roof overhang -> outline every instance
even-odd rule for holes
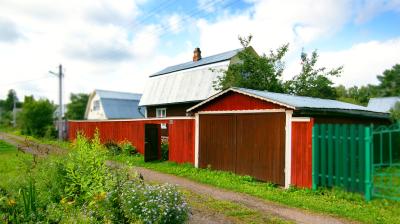
[[[245,95],[262,100],[268,102],[273,103],[278,105],[283,106],[290,109],[296,109],[294,106],[283,103],[273,100],[267,98],[261,97],[257,95],[245,92],[238,89],[234,87],[231,87],[231,88],[224,90],[210,97],[196,105],[188,109],[187,108],[187,112],[191,112],[196,109],[219,97],[229,92],[236,92]]]

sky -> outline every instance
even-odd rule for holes
[[[194,47],[200,47],[203,57],[239,48],[241,47],[237,37],[253,35],[252,46],[260,55],[289,42],[289,51],[285,57],[286,67],[283,79],[289,79],[300,72],[300,54],[303,48],[305,52],[319,51],[319,66],[330,68],[344,66],[344,73],[339,77],[334,79],[335,85],[343,84],[348,87],[377,83],[376,76],[400,61],[400,0],[190,0],[70,0],[66,1],[52,0],[0,0],[0,98],[5,98],[9,89],[15,89],[20,100],[26,95],[33,95],[37,98],[47,98],[57,103],[58,91],[58,79],[48,71],[57,72],[58,65],[62,64],[64,68],[64,102],[68,100],[70,93],[89,93],[96,89],[101,89],[142,93],[149,75],[169,66],[192,60]]]

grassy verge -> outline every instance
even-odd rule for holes
[[[261,223],[275,223],[279,224],[292,223],[271,215],[252,210],[242,205],[226,201],[217,200],[212,198],[208,196],[196,194],[185,190],[181,190],[185,195],[188,200],[189,205],[191,206],[192,210],[199,212],[201,215],[204,211],[207,214],[214,213],[223,214],[226,218],[235,223],[252,223],[256,224]]]
[[[26,171],[27,164],[30,164],[32,160],[32,156],[28,154],[24,154],[17,151],[16,147],[5,142],[0,139],[0,189],[4,189],[10,191],[16,188],[20,185],[21,181],[23,181]]]
[[[259,182],[248,176],[239,176],[228,172],[216,171],[195,168],[191,165],[187,164],[180,165],[172,162],[162,162],[144,163],[142,156],[131,156],[121,155],[110,158],[112,159],[133,166],[138,166],[187,178],[198,182],[207,184],[221,188],[244,193],[270,201],[276,202],[290,206],[304,209],[316,212],[332,215],[366,223],[400,223],[400,203],[384,200],[374,200],[370,202],[365,202],[361,195],[350,193],[337,189],[330,190],[322,189],[315,191],[307,189],[300,189],[292,188],[285,190],[274,186],[268,183]]]

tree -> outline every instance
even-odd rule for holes
[[[214,88],[217,90],[221,90],[233,87],[239,87],[276,92],[283,92],[284,90],[281,78],[284,68],[284,63],[282,59],[288,50],[288,44],[283,45],[275,51],[270,51],[269,55],[264,54],[259,56],[250,45],[252,37],[251,35],[246,38],[239,37],[239,40],[244,49],[237,54],[238,59],[238,63],[231,63],[226,71],[222,71],[223,75],[214,83]]]
[[[7,97],[2,103],[2,105],[1,105],[4,111],[12,111],[13,109],[14,103],[14,99],[17,103],[18,101],[18,97],[17,99],[16,91],[12,89],[11,88],[8,92]],[[20,105],[18,102],[18,106]]]
[[[391,116],[392,120],[396,121],[400,121],[400,102],[397,102],[394,106],[390,111]]]
[[[36,101],[32,96],[25,97],[25,98],[20,117],[22,133],[26,134],[41,137],[45,136],[45,135],[48,130],[53,128],[53,116],[55,107],[49,100],[45,99],[40,99]]]
[[[342,85],[340,85],[336,87],[336,91],[337,99],[338,100],[350,103],[362,105],[366,106],[368,103],[370,98],[377,96],[377,87],[372,85],[362,86],[360,87],[354,86],[347,89]]]
[[[67,119],[74,120],[80,120],[84,119],[84,116],[89,96],[88,94],[80,93],[78,94],[71,94],[70,97],[71,102],[67,105],[67,111],[65,115]]]
[[[399,96],[400,94],[400,64],[396,64],[390,69],[385,70],[382,75],[378,75],[377,77],[380,82],[379,86],[378,84],[379,94],[381,96]]]
[[[294,76],[292,80],[290,80],[285,83],[287,93],[303,96],[307,96],[323,98],[336,99],[336,91],[330,78],[331,77],[339,76],[342,71],[343,67],[342,66],[328,71],[326,71],[326,67],[316,68],[316,64],[319,56],[316,50],[313,51],[310,58],[303,50],[301,54],[301,59],[302,69],[299,75]]]

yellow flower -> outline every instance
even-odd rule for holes
[[[8,205],[12,207],[15,205],[16,205],[16,201],[12,199],[9,199],[8,201]]]
[[[99,193],[94,196],[94,200],[99,201],[101,201],[105,199],[106,197],[106,192],[101,192]]]

